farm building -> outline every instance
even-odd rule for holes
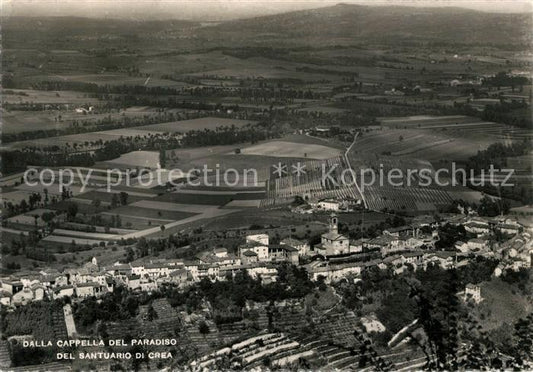
[[[228,266],[233,266],[241,264],[241,259],[235,255],[227,252],[226,248],[219,247],[214,249],[213,251],[209,251],[201,253],[198,258],[201,263],[208,264],[216,264],[221,267]]]
[[[54,289],[53,295],[54,299],[64,297],[72,297],[74,294],[74,287],[71,285],[67,285],[65,286],[61,286]]]
[[[289,262],[294,264],[298,264],[298,257],[299,257],[297,249],[285,244],[286,245],[269,245],[268,249],[269,255],[269,261],[282,261]]]
[[[467,243],[469,250],[473,251],[477,250],[481,250],[485,248],[487,248],[489,243],[487,239],[477,238],[473,238],[475,239],[470,239]]]
[[[368,315],[361,318],[361,322],[367,333],[380,333],[386,331],[386,327],[382,324],[374,313]]]
[[[324,200],[320,200],[317,204],[317,208],[322,210],[333,211],[338,212],[340,209],[341,203],[338,201],[334,199],[322,199]]]
[[[269,261],[268,242],[265,244],[251,240],[253,241],[248,241],[244,244],[239,247],[239,257],[241,257],[241,261],[245,252],[249,251],[254,252],[257,256],[258,261]]]
[[[481,295],[481,288],[479,285],[471,284],[467,284],[464,291],[464,301],[472,300],[476,304],[480,303],[483,299]]]
[[[292,238],[286,238],[282,240],[281,240],[280,244],[283,245],[287,245],[292,247],[298,250],[298,255],[303,256],[308,255],[309,251],[310,248],[308,243]]]
[[[19,280],[17,280],[9,278],[4,278],[1,280],[2,286],[2,290],[6,291],[12,295],[22,290],[23,288],[23,283]]]
[[[477,219],[472,219],[464,224],[465,230],[468,232],[474,233],[480,235],[485,234],[489,234],[490,232],[490,228],[489,224],[485,221]]]
[[[263,245],[268,246],[269,242],[269,236],[266,234],[256,234],[254,235],[247,235],[246,238],[246,243],[253,242],[259,243]]]
[[[245,250],[241,255],[241,262],[245,265],[253,264],[254,263],[258,262],[258,255],[252,250]]]

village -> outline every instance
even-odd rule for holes
[[[1,304],[9,309],[25,305],[30,302],[68,297],[80,300],[92,296],[98,297],[114,290],[118,286],[123,286],[133,291],[153,291],[165,285],[183,287],[207,279],[211,281],[223,281],[233,277],[242,270],[263,283],[276,282],[278,271],[275,266],[282,262],[304,267],[312,281],[324,280],[327,284],[349,278],[356,280],[364,270],[374,267],[400,274],[409,271],[424,270],[432,264],[447,269],[464,266],[477,256],[498,260],[499,264],[493,274],[497,277],[507,270],[516,271],[532,267],[533,245],[531,226],[525,226],[509,216],[488,218],[459,214],[437,221],[431,216],[420,216],[412,224],[384,230],[381,235],[374,238],[351,239],[338,231],[338,214],[340,202],[329,199],[317,204],[317,208],[331,212],[326,232],[322,234],[320,243],[311,246],[309,242],[290,237],[282,239],[278,244],[270,244],[269,234],[248,234],[233,254],[221,245],[198,254],[196,260],[174,259],[156,259],[127,263],[116,262],[105,267],[100,266],[96,257],[79,268],[72,268],[62,271],[47,269],[37,272],[1,278],[2,288]],[[439,241],[439,225],[463,226],[470,237],[467,241],[456,241],[453,246],[446,249],[437,249],[434,244]],[[495,233],[506,238],[498,242],[494,238]]]

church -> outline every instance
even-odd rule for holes
[[[329,231],[321,235],[321,243],[314,247],[315,253],[327,256],[346,254],[350,253],[350,242],[348,237],[342,234],[338,234],[338,217],[333,213],[330,218],[329,227]]]

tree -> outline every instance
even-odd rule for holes
[[[480,216],[484,216],[493,217],[497,216],[501,214],[507,214],[509,211],[509,204],[504,200],[497,200],[495,201],[491,198],[484,196],[480,201],[477,211]]]
[[[67,216],[69,220],[71,220],[75,218],[78,212],[78,206],[76,203],[72,202],[71,201],[68,205],[67,210]]]
[[[126,262],[130,262],[134,260],[135,256],[133,249],[131,247],[127,247],[126,252]]]
[[[98,209],[101,204],[101,200],[99,198],[95,198],[92,202],[91,204],[93,205],[95,209],[95,213],[96,213]]]
[[[296,195],[292,204],[294,206],[298,206],[306,203],[304,199],[301,196],[297,195],[297,197]]]
[[[41,215],[41,219],[47,224],[51,222],[55,216],[56,215],[52,212],[45,212]]]
[[[127,205],[129,194],[126,192],[120,192],[119,197],[120,197],[120,201],[121,205]]]
[[[119,202],[119,197],[114,193],[111,200],[111,207],[114,208],[118,206]]]
[[[519,320],[515,323],[515,337],[517,341],[516,345],[518,345],[514,354],[515,359],[515,363],[521,366],[524,366],[524,362],[528,361],[533,360],[533,313],[524,318]]]
[[[158,315],[154,308],[153,307],[151,303],[148,308],[147,315],[147,319],[150,321],[152,321],[158,318]]]
[[[160,149],[159,154],[159,164],[161,168],[165,168],[166,166],[166,150],[164,149]]]
[[[49,200],[48,191],[48,190],[49,189],[45,188],[43,190],[45,196],[44,198],[44,202],[46,206]]]
[[[198,327],[200,333],[205,336],[205,335],[209,334],[210,330],[209,327],[206,322],[202,320],[199,324]]]

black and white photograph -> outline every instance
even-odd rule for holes
[[[533,371],[533,0],[0,0],[0,372],[78,371],[300,372]]]

